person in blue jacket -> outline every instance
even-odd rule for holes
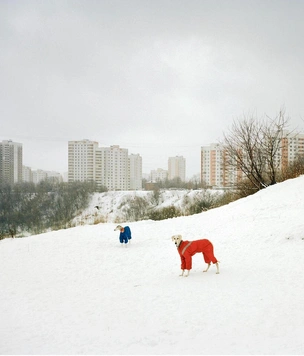
[[[124,243],[126,244],[132,239],[130,227],[128,226],[122,227],[124,226],[119,225],[113,230],[115,231],[119,230],[120,232],[119,239],[120,243]]]

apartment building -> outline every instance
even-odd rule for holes
[[[38,169],[39,170],[32,170],[32,182],[36,184],[40,183],[39,182],[47,180],[48,181],[53,182],[57,182],[59,183],[63,181],[63,178],[61,174],[57,172],[53,171],[46,171]]]
[[[130,183],[130,189],[133,190],[141,190],[142,188],[142,157],[138,154],[130,154],[128,158],[129,160]]]
[[[98,146],[98,142],[85,139],[80,141],[68,141],[68,182],[80,181],[81,182],[95,182],[100,185],[101,183],[101,152]]]
[[[224,153],[221,146],[218,144],[213,143],[208,146],[201,146],[201,182],[209,186],[216,186],[221,187],[225,185],[224,166]]]
[[[22,168],[22,178],[23,182],[33,182],[33,176],[32,169],[30,167],[24,166]]]
[[[23,152],[22,143],[13,142],[12,140],[3,140],[0,144],[0,183],[6,183],[11,184],[18,183],[22,182],[22,170]]]
[[[283,170],[287,168],[290,163],[295,161],[295,159],[299,156],[304,156],[304,134],[288,134],[288,132],[285,132],[280,149],[276,155],[276,159],[278,163],[279,168],[283,169]]]
[[[97,141],[84,140],[80,141],[69,141],[68,164],[68,182],[79,181],[94,181],[100,186],[104,186],[111,190],[131,190],[142,189],[142,159],[140,155],[134,154],[128,155],[128,149],[122,148],[118,145],[114,145],[109,147],[99,147]]]
[[[165,170],[161,168],[157,168],[159,169],[153,170],[151,171],[150,178],[151,182],[155,183],[160,181],[164,181],[168,179],[168,170]]]
[[[37,184],[45,180],[53,182],[63,182],[63,176],[59,173],[60,172],[40,170],[42,169],[33,170],[29,167],[25,166],[23,166],[23,172],[22,174],[23,178],[22,178],[24,183],[25,182]]]
[[[182,180],[180,181],[185,181],[186,177],[186,161],[184,157],[182,156],[177,156],[173,157],[169,157],[168,162],[168,179],[171,180],[175,178],[179,178]]]
[[[209,186],[216,187],[228,187],[232,186],[245,177],[242,171],[238,169],[229,167],[227,170],[227,165],[228,159],[223,149],[220,144],[213,143],[208,146],[201,146],[201,181]],[[304,134],[290,134],[285,132],[280,144],[280,147],[276,155],[275,160],[278,169],[286,169],[290,163],[291,163],[300,155],[304,156]]]
[[[112,145],[114,146],[100,148],[101,154],[102,169],[101,180],[101,184],[106,187],[110,190],[130,190],[130,175],[128,154],[128,150],[124,148],[120,148],[119,145]]]

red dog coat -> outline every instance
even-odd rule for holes
[[[212,243],[209,240],[205,239],[200,239],[202,240],[190,241],[181,241],[181,242],[178,248],[178,251],[180,255],[181,259],[181,269],[183,270],[185,269],[190,270],[192,267],[192,256],[197,253],[202,253],[204,257],[205,262],[208,264],[212,263],[216,263],[218,262],[214,255]]]

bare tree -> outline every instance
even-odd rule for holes
[[[285,131],[289,119],[285,117],[285,110],[281,109],[278,115],[274,119],[268,118],[269,122],[264,122],[263,127],[263,132],[261,144],[262,150],[264,152],[265,164],[266,168],[265,173],[268,179],[269,184],[272,185],[277,182],[277,175],[281,166],[282,162],[282,157],[283,139],[288,137],[290,134]]]
[[[241,171],[246,178],[258,189],[264,188],[271,184],[275,184],[277,180],[278,169],[281,163],[280,155],[283,135],[286,135],[285,129],[288,121],[285,117],[285,112],[282,108],[275,119],[266,118],[261,121],[252,115],[233,122],[232,126],[228,133],[224,135],[224,140],[222,144],[227,161],[226,170]]]
[[[188,189],[196,189],[201,188],[202,184],[201,181],[201,177],[199,173],[194,175],[193,175],[189,182],[188,183]]]

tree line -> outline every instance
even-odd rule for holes
[[[20,233],[32,233],[37,234],[52,229],[59,229],[69,227],[70,221],[82,211],[88,204],[91,196],[97,189],[95,183],[84,183],[80,182],[68,183],[52,183],[47,181],[43,181],[38,184],[28,183],[20,183],[12,185],[8,184],[0,184],[0,239],[9,236],[13,237]]]

